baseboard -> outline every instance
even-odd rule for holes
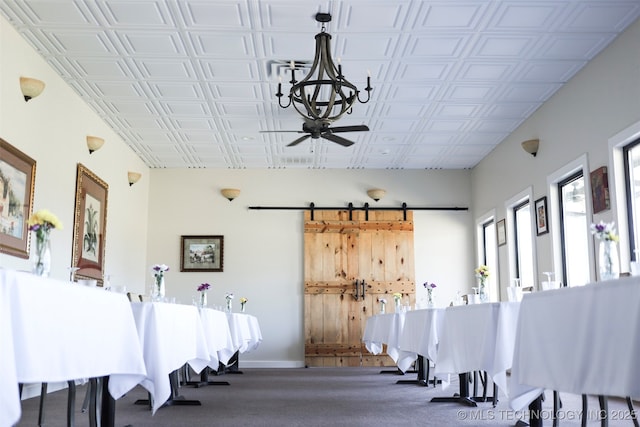
[[[241,355],[240,357],[239,364],[240,369],[245,368],[301,368],[305,367],[304,361],[274,361],[270,360],[266,361],[254,360],[243,360]]]

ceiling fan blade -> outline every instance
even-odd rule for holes
[[[312,136],[310,135],[307,135],[300,137],[295,140],[289,144],[288,143],[287,147],[291,147],[297,145],[301,142],[310,137]]]
[[[333,133],[342,132],[348,132],[365,131],[369,131],[369,128],[365,125],[354,125],[356,126],[352,126],[332,127],[328,130]]]
[[[353,142],[344,138],[333,134],[329,132],[327,132],[322,134],[321,133],[321,137],[328,140],[336,143],[345,147],[346,147],[350,146],[354,144]]]
[[[288,130],[275,130],[273,131],[269,130],[265,130],[267,131],[259,131],[259,133],[306,133],[302,131]]]

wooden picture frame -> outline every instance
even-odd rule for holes
[[[497,222],[496,226],[496,230],[497,242],[498,246],[502,246],[506,244],[506,224],[505,219],[502,219]]]
[[[75,279],[96,279],[99,285],[103,285],[104,269],[104,260],[106,237],[108,193],[108,184],[83,165],[78,163],[77,168],[72,255],[72,267],[79,268],[75,273]]]
[[[181,238],[181,251],[180,272],[223,272],[224,243],[224,237],[220,235],[215,236],[197,235],[183,235]]]
[[[0,138],[0,252],[28,260],[30,252],[30,235],[27,223],[33,209],[33,204],[36,168],[36,161],[4,140]]]
[[[608,181],[608,174],[606,166],[603,166],[590,173],[592,196],[593,213],[595,214],[605,210],[610,209],[610,197]]]
[[[536,228],[538,236],[548,233],[549,230],[548,225],[547,202],[546,196],[545,196],[537,200],[536,199],[534,206],[535,210]]]

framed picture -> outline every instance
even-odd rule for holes
[[[181,236],[181,258],[180,267],[182,272],[223,272],[223,236]]]
[[[501,246],[506,244],[506,230],[505,219],[501,219],[503,220],[498,221],[496,226],[497,240],[498,246]]]
[[[609,191],[607,167],[603,166],[590,173],[593,207],[593,212],[594,214],[610,209],[610,198]]]
[[[33,206],[36,165],[36,161],[0,138],[0,253],[5,253],[14,256],[27,259],[29,255],[30,234],[28,230],[27,221],[32,212]]]
[[[546,196],[545,196],[535,201],[535,211],[536,225],[537,235],[541,235],[549,232],[548,226],[547,205],[547,200]]]
[[[97,279],[99,286],[103,284],[107,218],[108,185],[91,171],[81,164],[77,164],[77,170],[73,237],[72,260],[72,267],[78,268],[75,274],[75,279]]]

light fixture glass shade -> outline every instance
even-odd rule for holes
[[[382,189],[371,189],[367,191],[367,193],[373,200],[377,202],[378,201],[384,197],[386,193],[386,191]]]
[[[225,188],[221,190],[221,194],[230,201],[234,200],[235,198],[239,196],[241,190],[237,189],[229,188]]]
[[[129,171],[128,174],[128,181],[130,186],[131,186],[137,182],[138,182],[141,177],[141,173],[140,173]]]
[[[98,137],[94,136],[87,136],[86,139],[88,149],[90,154],[99,149],[103,146],[104,142],[105,142],[103,138]]]
[[[40,80],[32,78],[26,77],[20,77],[20,83],[21,91],[24,97],[25,101],[29,101],[31,99],[36,97],[41,94],[46,84]]]
[[[521,143],[523,149],[528,153],[534,156],[534,158],[537,154],[539,146],[539,139],[530,139],[532,140],[528,140]]]

